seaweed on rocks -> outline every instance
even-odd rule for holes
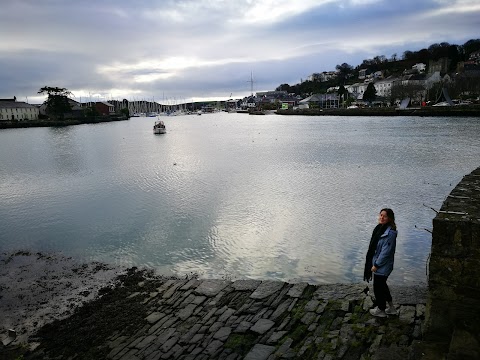
[[[115,286],[106,287],[102,289],[96,299],[77,309],[71,317],[61,320],[57,320],[44,326],[30,340],[41,343],[33,352],[25,354],[25,359],[54,359],[58,358],[97,359],[105,358],[110,350],[107,345],[107,340],[112,334],[121,329],[122,335],[131,336],[145,325],[148,308],[142,302],[140,297],[145,298],[148,294],[148,289],[141,288],[148,275],[148,271],[131,268],[124,274],[118,276]],[[137,296],[129,296],[130,294],[140,292]],[[157,282],[148,282],[153,287]]]

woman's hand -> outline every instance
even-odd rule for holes
[[[371,270],[374,274],[377,270],[377,267],[376,266],[372,266]]]

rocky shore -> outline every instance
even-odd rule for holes
[[[0,335],[3,342],[0,346],[0,359],[197,359],[353,359],[402,359],[415,358],[415,344],[421,337],[425,313],[426,287],[392,286],[392,292],[399,315],[386,318],[374,318],[367,312],[373,305],[373,299],[365,284],[312,285],[305,283],[290,284],[282,282],[250,280],[211,280],[192,277],[183,279],[163,277],[144,269],[115,269],[99,263],[79,265],[67,258],[26,253],[0,254]]]

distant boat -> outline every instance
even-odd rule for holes
[[[166,128],[164,122],[160,120],[156,121],[153,127],[153,133],[156,134],[165,134],[166,132]]]

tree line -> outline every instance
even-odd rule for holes
[[[46,94],[47,98],[44,103],[45,105],[45,111],[47,115],[40,115],[40,119],[49,118],[56,121],[61,120],[61,121],[65,120],[66,114],[70,114],[72,111],[72,106],[69,97],[72,94],[67,88],[45,86],[38,91],[38,94]],[[101,116],[94,103],[82,109],[80,116],[82,118],[96,118]],[[120,110],[120,114],[128,118],[129,114],[128,106],[126,106]],[[126,99],[123,100],[128,103]]]

